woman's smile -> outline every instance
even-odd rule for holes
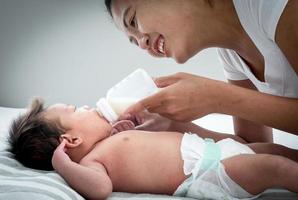
[[[156,43],[156,45],[155,46],[159,53],[163,54],[164,56],[165,54],[165,47],[164,49],[165,45],[165,40],[163,36],[161,35],[160,35],[157,40]]]

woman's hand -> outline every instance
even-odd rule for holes
[[[146,109],[150,112],[157,113],[170,119],[178,121],[190,121],[195,119],[217,111],[217,103],[218,99],[216,95],[220,93],[220,89],[218,86],[222,84],[221,82],[185,73],[177,73],[177,74],[165,77],[156,78],[155,82],[159,88],[163,88],[159,92],[138,102],[127,110],[126,113],[137,113],[145,109]]]

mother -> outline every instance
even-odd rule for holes
[[[105,0],[106,5],[118,28],[126,34],[131,42],[148,51],[152,56],[173,58],[179,63],[183,63],[204,49],[211,47],[218,47],[218,54],[223,63],[224,71],[229,83],[222,82],[184,73],[179,73],[171,76],[156,78],[157,86],[165,88],[158,93],[143,100],[131,107],[130,112],[137,112],[145,108],[151,112],[155,112],[174,120],[183,121],[189,121],[211,113],[222,113],[234,116],[234,125],[235,133],[243,138],[248,142],[272,141],[272,131],[270,127],[281,129],[298,135],[298,15],[294,14],[298,11],[298,0],[292,0],[157,0]]]

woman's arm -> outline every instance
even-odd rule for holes
[[[168,118],[163,117],[158,114],[154,113],[150,113],[146,111],[142,112],[141,112],[136,115],[131,115],[121,116],[122,119],[128,120],[132,122],[134,122],[135,128],[136,130],[155,131],[153,132],[160,131],[165,131],[178,132],[183,133],[190,132],[199,136],[203,138],[211,138],[217,141],[227,138],[231,138],[237,141],[242,143],[246,143],[246,141],[240,137],[232,134],[215,132],[201,127],[194,123],[190,122],[180,122],[168,119]]]
[[[289,0],[285,9],[279,21],[276,31],[275,39],[278,45],[286,57],[296,73],[298,79],[298,59],[297,55],[298,47],[298,17],[297,13],[298,7],[298,1],[296,0]]]
[[[290,98],[275,96],[248,89],[243,88],[233,85],[229,86],[225,84],[220,84],[219,90],[223,91],[220,95],[219,99],[225,101],[217,107],[219,112],[222,113],[240,117],[240,118],[279,129],[298,135],[298,125],[297,121],[298,117],[298,98]]]
[[[220,81],[213,80],[206,78],[185,73],[177,73],[177,74],[156,79],[157,85],[163,89],[161,91],[140,101],[128,109],[126,112],[131,113],[137,113],[145,108],[152,112],[158,113],[168,118],[178,121],[188,122],[211,113],[222,113],[238,117],[250,121],[286,131],[298,135],[298,99],[275,96],[233,85]]]
[[[250,121],[237,117],[233,117],[234,126],[234,130],[236,135],[244,139],[248,142],[273,142],[273,137],[272,128]],[[250,80],[245,80],[235,81],[229,80],[229,83],[245,88],[250,89],[257,91],[257,89]]]
[[[216,141],[219,141],[223,139],[230,138],[241,143],[247,143],[246,141],[239,136],[227,133],[221,133],[209,130],[199,126],[193,123],[189,122],[176,122],[172,123],[168,130],[169,131],[181,132],[182,133],[190,132],[199,136],[203,138],[211,138]]]
[[[297,99],[276,98],[265,95],[263,95],[268,97],[259,97],[259,101],[252,99],[252,103],[261,103],[265,107],[260,109],[260,118],[268,118],[260,121],[264,121],[263,124],[270,125],[270,123],[273,127],[285,130],[294,133],[298,135],[297,107],[298,107]],[[286,57],[296,73],[298,79],[298,59],[297,55],[298,47],[298,17],[297,13],[298,7],[298,0],[289,0],[289,1],[280,19],[276,30],[276,34],[275,38],[278,45],[283,52]],[[252,124],[248,121],[235,116],[234,119],[235,133],[246,139],[248,141],[255,141],[257,140],[262,141],[263,139],[268,140],[270,135],[271,130],[268,127],[256,124],[257,123]],[[252,84],[239,82],[240,81],[231,81],[231,83],[242,87],[251,88]],[[253,131],[248,131],[252,128],[256,130],[255,134],[256,132],[262,131],[262,135],[268,138],[254,138]],[[271,112],[267,114],[272,116],[266,117],[266,110],[264,114],[263,110],[270,106],[273,106]],[[254,116],[249,116],[243,112],[242,116],[249,118],[251,118]],[[258,119],[254,121],[260,122]],[[271,105],[267,105],[268,102]],[[249,134],[246,134],[246,130]],[[295,110],[290,110],[293,108]],[[254,113],[257,115],[257,112]],[[239,116],[240,114],[236,115]]]

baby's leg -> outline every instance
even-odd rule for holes
[[[270,154],[283,156],[295,161],[298,162],[298,150],[289,148],[285,146],[279,144],[269,143],[252,143],[248,144],[245,144],[248,146],[257,153],[260,154]]]
[[[259,194],[269,188],[276,187],[280,187],[284,188],[293,192],[298,192],[298,163],[284,157],[275,155],[263,154],[242,154],[225,159],[221,161],[225,167],[225,170],[229,177],[249,193],[254,195]]]

